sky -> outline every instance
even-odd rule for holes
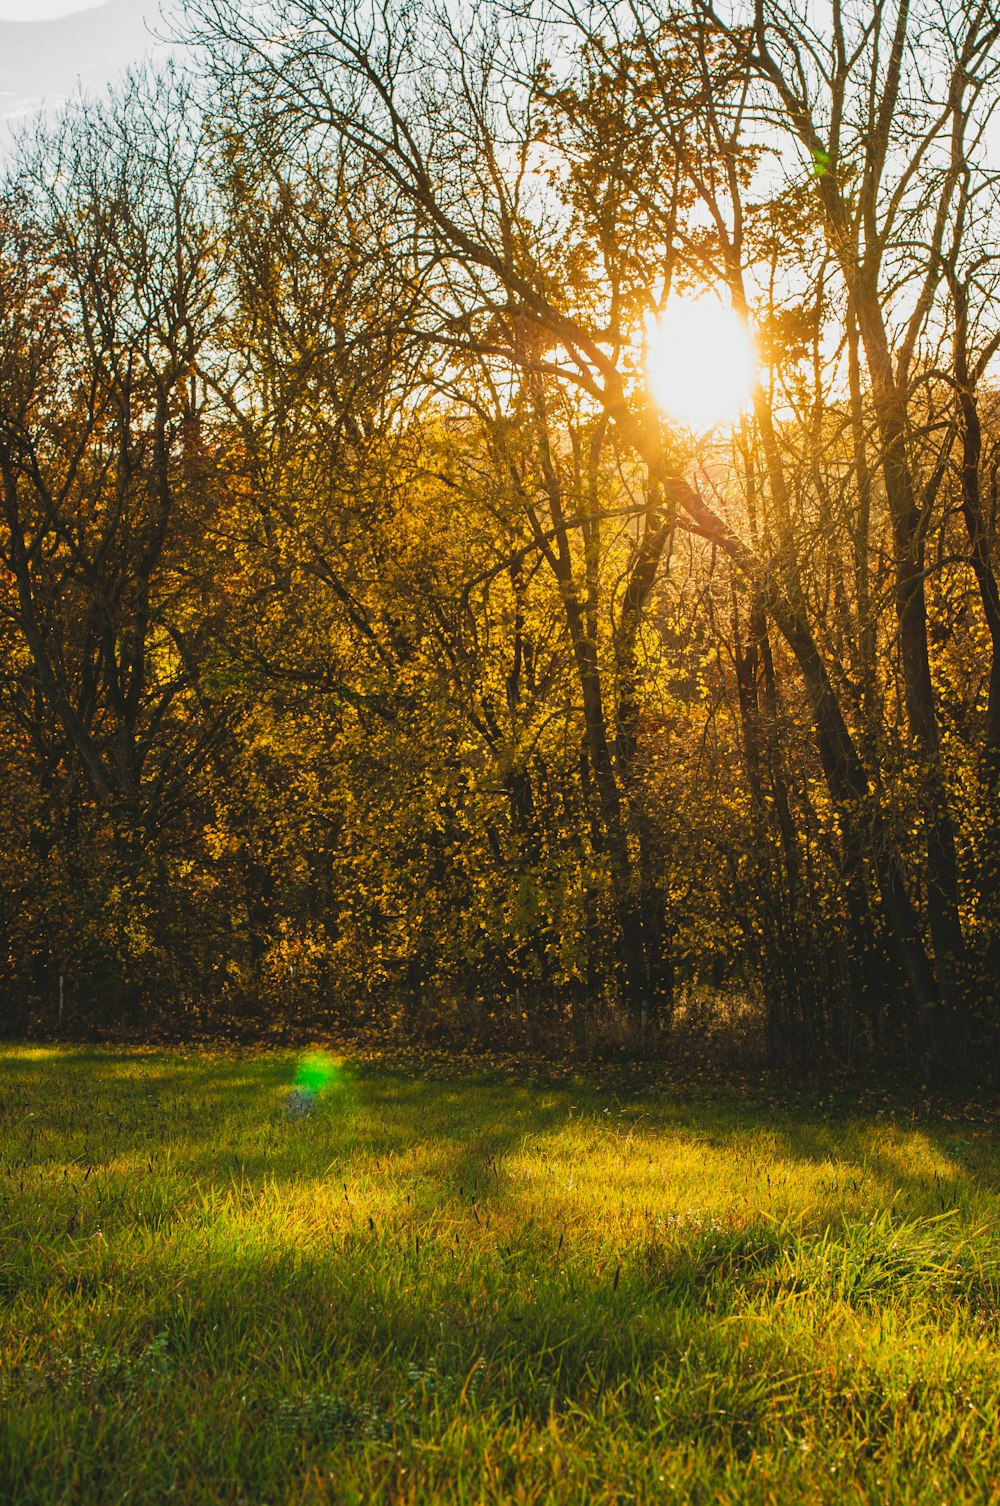
[[[125,68],[162,47],[149,32],[162,29],[161,0],[0,0],[0,146],[10,127],[43,107],[56,108],[81,85],[90,92],[99,92]]]

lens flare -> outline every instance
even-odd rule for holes
[[[303,1056],[298,1065],[295,1076],[295,1086],[318,1095],[331,1085],[337,1074],[337,1065],[330,1055],[322,1051],[313,1051]]]
[[[285,1109],[287,1116],[294,1119],[306,1117],[313,1113],[319,1100],[337,1081],[339,1074],[337,1063],[328,1053],[318,1050],[304,1054],[297,1065],[291,1090],[286,1098]]]

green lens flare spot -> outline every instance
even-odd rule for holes
[[[299,1062],[295,1073],[294,1082],[295,1087],[303,1092],[318,1096],[328,1090],[338,1080],[339,1072],[337,1064],[329,1054],[321,1051],[306,1053]]]

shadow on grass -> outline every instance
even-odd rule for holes
[[[893,1388],[854,1357],[816,1367],[816,1326],[831,1296],[865,1302],[896,1300],[941,1274],[917,1246],[894,1255],[887,1228],[853,1249],[853,1288],[817,1287],[819,1264],[788,1271],[784,1242],[771,1228],[759,1225],[736,1232],[701,1230],[662,1260],[647,1253],[619,1269],[596,1265],[586,1251],[546,1252],[535,1245],[485,1252],[471,1238],[453,1248],[444,1240],[415,1245],[405,1229],[358,1231],[329,1249],[251,1249],[185,1262],[164,1250],[141,1270],[110,1263],[82,1291],[94,1315],[88,1343],[54,1367],[18,1378],[29,1398],[32,1386],[94,1416],[162,1409],[178,1438],[177,1409],[192,1405],[187,1378],[196,1375],[215,1401],[205,1426],[243,1433],[247,1458],[232,1465],[237,1480],[261,1450],[286,1448],[296,1465],[345,1445],[396,1447],[448,1418],[488,1417],[491,1429],[602,1418],[602,1425],[654,1439],[657,1448],[691,1445],[728,1450],[738,1458],[786,1442],[809,1410],[828,1419],[852,1408],[851,1425],[869,1452],[899,1442],[900,1428],[924,1406],[947,1410],[951,1400],[936,1374]],[[752,1322],[764,1296],[811,1283],[816,1304],[808,1320]],[[114,1304],[129,1299],[130,1321]]]
[[[684,1145],[711,1160],[735,1157],[751,1174],[791,1175],[799,1167],[828,1168],[839,1196],[873,1181],[886,1193],[942,1211],[962,1188],[1000,1192],[1000,1161],[996,1133],[961,1125],[909,1122],[899,1134],[890,1123],[775,1108],[731,1095],[689,1098],[669,1090],[622,1101],[614,1090],[583,1082],[533,1084],[483,1075],[461,1081],[408,1077],[375,1065],[345,1066],[315,1117],[301,1124],[289,1124],[284,1105],[297,1059],[287,1053],[257,1054],[232,1059],[139,1050],[13,1049],[0,1053],[0,1134],[6,1135],[7,1168],[97,1165],[171,1152],[175,1168],[198,1180],[263,1177],[300,1184],[311,1176],[333,1177],[361,1157],[375,1168],[422,1153],[446,1193],[461,1202],[487,1203],[506,1187],[504,1162],[527,1142],[538,1143],[571,1125],[619,1145],[623,1164],[641,1140],[644,1154],[664,1155]],[[923,1142],[917,1166],[904,1137]],[[828,1212],[835,1217],[839,1198],[832,1195]]]
[[[783,1448],[809,1414],[817,1437],[849,1432],[859,1450],[886,1447],[931,1408],[942,1417],[941,1449],[962,1425],[941,1375],[928,1372],[890,1387],[874,1361],[835,1347],[837,1315],[896,1314],[901,1322],[1000,1312],[996,1259],[967,1255],[958,1221],[935,1222],[936,1197],[991,1196],[997,1186],[996,1136],[959,1128],[802,1114],[732,1097],[686,1099],[668,1090],[625,1100],[598,1085],[420,1078],[373,1066],[344,1073],[314,1116],[292,1122],[283,1109],[296,1058],[286,1054],[224,1060],[164,1052],[8,1052],[0,1056],[0,1176],[6,1189],[0,1225],[0,1319],[9,1311],[21,1346],[10,1384],[25,1416],[46,1401],[75,1458],[93,1432],[95,1468],[142,1472],[147,1455],[196,1477],[207,1438],[226,1481],[256,1500],[254,1482],[325,1460],[339,1448],[395,1450],[419,1435],[436,1450],[447,1427],[479,1418],[490,1437],[507,1425],[547,1429],[552,1418],[634,1439],[635,1449],[709,1447],[746,1459],[756,1450]],[[10,1457],[31,1459],[27,1430]]]

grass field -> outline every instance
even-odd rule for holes
[[[285,1110],[294,1057],[12,1048],[0,1054],[0,1493],[3,1503],[236,1502],[986,1502],[1000,1499],[1000,1139],[986,1124],[867,1114],[841,1104],[774,1105],[752,1095],[520,1080],[509,1074],[424,1075],[374,1062],[341,1065],[312,1116],[294,1119]]]

